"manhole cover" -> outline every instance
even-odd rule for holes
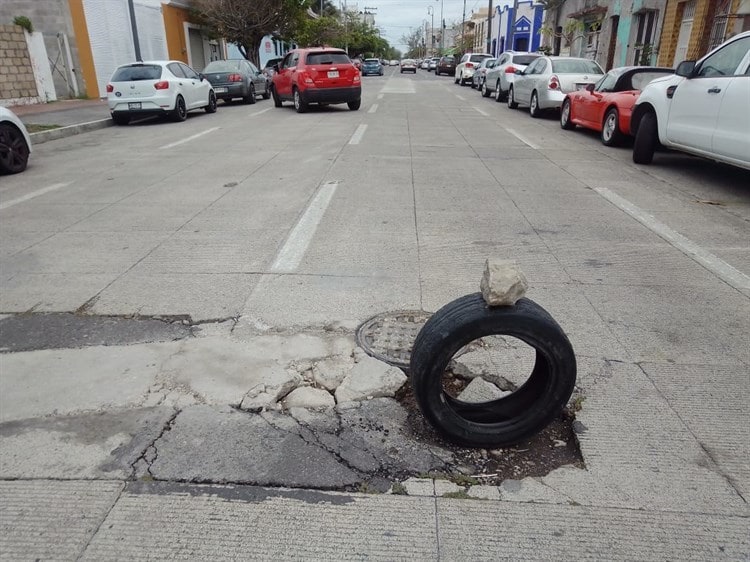
[[[417,335],[431,314],[423,311],[395,311],[378,315],[364,322],[357,330],[356,335],[357,343],[364,349],[367,354],[392,365],[407,369],[409,368],[411,350]]]

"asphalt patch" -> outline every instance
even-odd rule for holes
[[[180,340],[191,335],[190,326],[180,320],[148,318],[130,318],[84,315],[68,313],[41,313],[37,314],[21,314],[4,317],[0,321],[0,352],[16,352],[49,349],[80,348],[90,346],[125,345]]]

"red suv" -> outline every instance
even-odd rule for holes
[[[361,75],[344,50],[328,48],[308,48],[291,50],[278,65],[272,79],[272,93],[275,106],[281,107],[283,101],[293,101],[297,113],[305,113],[310,103],[327,104],[347,103],[350,110],[359,110],[361,103]]]

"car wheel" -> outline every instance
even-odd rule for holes
[[[446,305],[431,317],[419,333],[413,345],[409,372],[414,396],[423,415],[445,438],[459,445],[488,448],[505,447],[529,438],[560,415],[575,387],[577,370],[575,354],[570,342],[561,328],[548,312],[531,300],[522,297],[514,306],[487,306],[480,292],[460,298]],[[450,361],[471,343],[489,335],[514,336],[536,350],[536,361],[530,376],[520,387],[500,399],[481,403],[468,403],[454,397],[443,388],[444,376]]]
[[[0,124],[0,173],[7,174],[13,174],[21,172],[26,169],[30,151],[23,134],[17,127],[8,123]]]
[[[361,98],[354,101],[351,101],[347,103],[349,109],[353,111],[355,111],[359,109],[361,105]]]
[[[308,106],[302,99],[298,89],[294,87],[293,94],[293,99],[295,110],[299,113],[306,113]]]
[[[217,102],[215,94],[212,90],[209,93],[208,104],[204,108],[207,113],[215,113],[217,110]]]
[[[487,98],[488,96],[489,98],[492,93],[492,91],[487,88],[487,86],[486,81],[482,83],[481,92],[482,97]]]
[[[282,107],[282,101],[281,99],[275,90],[275,88],[272,88],[271,91],[272,99],[273,97],[274,106],[278,108]]]
[[[619,146],[624,141],[625,137],[619,129],[619,114],[616,108],[611,108],[605,115],[602,127],[601,136],[602,143],[606,146]]]
[[[460,77],[456,76],[454,78],[454,84],[459,84],[459,78]]]
[[[181,122],[186,120],[187,116],[187,110],[186,105],[184,99],[181,95],[178,95],[176,101],[174,110],[172,110],[171,115],[172,119],[177,122]]]
[[[269,99],[271,97],[270,86],[267,82],[265,88],[265,89],[262,95],[262,98],[265,100]]]
[[[243,97],[243,103],[248,104],[255,104],[256,102],[256,94],[255,89],[253,84],[251,83],[248,87],[248,92],[247,96]]]
[[[115,125],[122,126],[128,125],[130,120],[130,116],[126,114],[118,113],[113,113],[111,116],[113,121]]]
[[[494,91],[494,98],[497,103],[504,101],[503,98],[499,79],[496,83]]]
[[[530,109],[530,113],[531,117],[535,118],[539,118],[543,111],[539,108],[537,91],[533,91],[531,96],[529,105]]]
[[[563,102],[561,109],[560,124],[562,129],[569,130],[575,129],[576,125],[571,121],[571,105],[570,101],[567,97]]]
[[[652,112],[648,112],[642,117],[636,133],[633,149],[633,161],[638,164],[649,164],[652,162],[654,153],[658,142],[658,134],[656,117]]]
[[[515,101],[514,96],[514,90],[512,86],[509,89],[507,97],[507,104],[508,108],[512,109],[516,109],[518,107],[518,103]]]

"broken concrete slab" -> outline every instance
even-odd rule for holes
[[[492,401],[501,398],[510,394],[510,392],[501,390],[495,385],[480,378],[474,378],[459,395],[457,399],[471,403],[479,403]]]
[[[550,503],[558,504],[571,503],[570,499],[553,488],[544,484],[542,480],[530,477],[522,480],[514,480],[510,479],[503,482],[498,489],[501,500],[519,502]]]
[[[528,287],[528,283],[525,276],[515,260],[506,260],[494,258],[487,258],[484,273],[480,283],[480,289],[484,299],[489,306],[511,306],[524,296]]]
[[[0,424],[0,478],[46,478],[69,479],[112,478],[125,479],[131,476],[134,464],[154,440],[160,436],[175,412],[171,408],[161,407],[99,413],[11,421]]]
[[[448,494],[456,494],[465,491],[464,488],[458,485],[451,481],[442,479],[435,479],[434,482],[435,495],[438,497],[442,497]]]
[[[276,364],[260,368],[255,373],[261,381],[251,388],[242,399],[239,405],[242,410],[254,411],[262,409],[277,408],[277,402],[283,398],[302,383],[302,377],[297,373],[284,368]]]
[[[500,500],[500,493],[497,486],[483,485],[476,485],[468,487],[467,494],[470,498],[490,500]]]
[[[283,401],[284,408],[326,409],[331,408],[335,406],[335,402],[334,398],[328,391],[311,387],[299,387],[290,392]]]
[[[340,386],[344,379],[354,366],[354,361],[352,357],[348,356],[338,356],[325,359],[316,363],[313,367],[313,380],[321,386],[329,390],[334,391]]]
[[[403,385],[407,379],[403,372],[398,368],[368,356],[358,361],[336,390],[335,396],[338,403],[353,401],[358,401],[381,397],[392,397]]]
[[[507,336],[483,337],[479,346],[471,346],[468,351],[454,358],[449,365],[450,370],[457,375],[470,379],[480,377],[494,384],[502,390],[509,391],[521,386],[528,380],[536,361],[536,351],[522,341]]]
[[[304,487],[328,489],[350,486],[362,480],[362,476],[348,468],[345,463],[319,445],[306,441],[299,433],[282,429],[266,420],[295,421],[290,416],[269,411],[264,416],[238,411],[228,407],[201,406],[188,407],[178,415],[169,431],[157,442],[158,456],[151,465],[150,472],[156,479],[201,482],[231,482],[275,486]]]
[[[406,480],[401,483],[407,494],[411,496],[434,496],[435,492],[434,483],[433,479],[429,478],[418,478],[414,477]]]

